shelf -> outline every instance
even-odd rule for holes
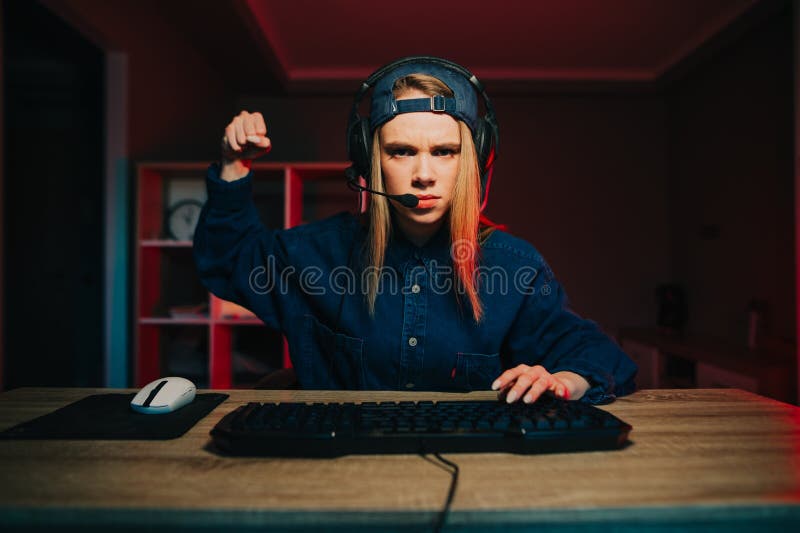
[[[185,311],[189,308],[194,308],[189,316],[200,318],[204,313],[197,308],[208,304],[209,298],[207,290],[202,284],[197,276],[191,247],[140,247],[137,254],[138,264],[137,316],[141,318],[155,318],[174,319],[172,311],[181,308]]]
[[[136,277],[134,323],[135,386],[141,386],[169,372],[192,379],[197,385],[224,388],[251,386],[261,377],[259,373],[290,366],[287,343],[279,331],[270,330],[258,318],[247,316],[243,309],[240,319],[222,312],[229,307],[220,299],[208,293],[197,276],[191,251],[193,244],[191,240],[178,241],[167,238],[166,217],[172,206],[185,199],[206,202],[205,175],[210,162],[167,162],[144,162],[137,166],[136,241]],[[344,171],[350,164],[345,162],[258,162],[253,164],[253,200],[263,224],[269,228],[289,228],[299,224],[327,217],[344,209],[355,212],[358,205],[358,194],[347,189]],[[168,316],[170,309],[206,306],[210,315],[181,318]],[[362,193],[362,205],[366,208],[366,193]]]
[[[168,248],[190,248],[194,245],[192,241],[181,241],[162,239],[146,239],[139,242],[140,246],[145,247]]]
[[[213,321],[214,324],[230,326],[254,326],[265,325],[260,319],[254,319],[246,318],[248,319],[226,318],[220,318]]]
[[[184,318],[162,317],[144,317],[139,319],[139,324],[146,325],[207,325],[211,322],[209,318]]]

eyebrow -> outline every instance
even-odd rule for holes
[[[402,142],[388,142],[383,145],[383,149],[389,151],[387,150],[407,149],[416,150],[417,148],[410,144]],[[461,147],[459,143],[443,143],[432,146],[432,150],[446,150],[459,151]]]

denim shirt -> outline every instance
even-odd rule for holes
[[[483,321],[477,325],[465,294],[460,294],[462,305],[457,302],[453,280],[451,253],[463,253],[457,245],[451,248],[447,223],[424,246],[416,246],[395,230],[387,247],[373,319],[369,314],[363,293],[360,251],[368,232],[357,216],[346,212],[290,229],[265,229],[252,200],[252,175],[230,183],[219,178],[219,164],[212,164],[207,173],[208,200],[201,213],[194,239],[194,257],[202,282],[214,295],[249,308],[270,328],[283,330],[288,342],[291,360],[301,386],[306,389],[362,389],[452,391],[488,390],[503,370],[521,364],[544,366],[549,372],[572,371],[586,378],[591,386],[581,401],[604,404],[633,391],[636,366],[594,322],[580,317],[568,308],[566,293],[534,246],[497,229],[481,244],[478,292],[485,311]]]

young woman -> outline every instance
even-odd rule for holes
[[[545,391],[569,399],[601,404],[633,391],[636,366],[595,324],[568,310],[565,292],[537,250],[530,244],[482,222],[481,211],[486,196],[497,133],[489,101],[476,78],[461,66],[436,58],[405,58],[380,69],[361,86],[348,127],[348,149],[355,166],[349,177],[366,176],[372,191],[367,217],[345,213],[287,230],[268,230],[262,225],[252,201],[250,162],[271,150],[263,115],[243,111],[225,128],[222,162],[211,165],[207,177],[208,198],[195,233],[194,254],[203,283],[217,296],[247,306],[269,327],[282,330],[288,339],[292,363],[301,387],[309,389],[496,390],[508,401],[534,402]],[[358,103],[368,89],[372,89],[369,119],[358,117]],[[478,115],[478,96],[484,98],[487,115]]]

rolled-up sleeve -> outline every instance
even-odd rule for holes
[[[541,365],[551,372],[570,371],[585,377],[591,386],[580,400],[592,404],[609,403],[619,396],[631,393],[635,388],[634,380],[638,367],[595,322],[582,318],[569,308],[567,296],[561,284],[556,280],[548,266],[542,261],[536,268],[537,274],[525,289],[526,294],[505,342],[512,366],[520,364]]]
[[[251,310],[269,327],[279,330],[281,323],[278,301],[278,275],[284,254],[277,238],[278,230],[267,230],[261,221],[252,199],[252,174],[232,182],[221,180],[219,163],[209,166],[206,177],[208,199],[201,212],[194,236],[193,255],[200,279],[206,288],[218,297],[241,305]]]

